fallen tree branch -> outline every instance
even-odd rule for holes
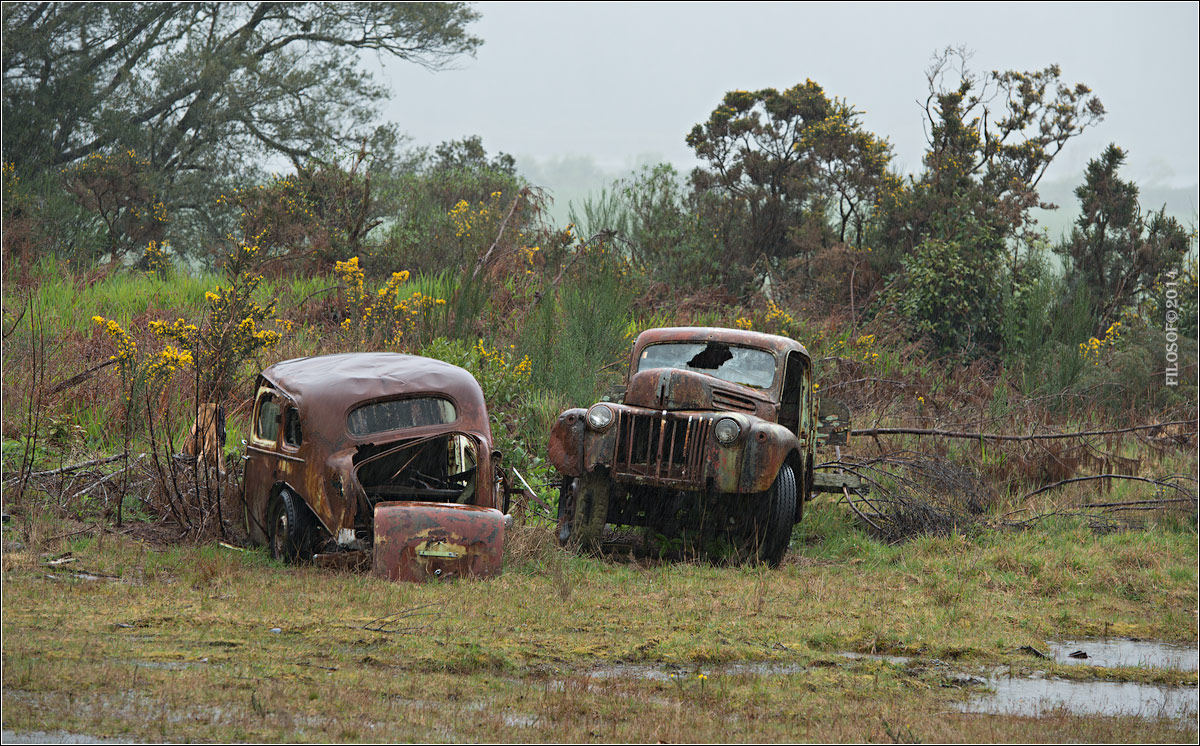
[[[60,393],[77,385],[104,368],[117,362],[115,357],[98,365],[88,369],[54,386],[48,393],[52,395]]]
[[[484,254],[480,257],[475,266],[471,276],[472,282],[476,279],[480,272],[487,264],[493,253],[499,244],[510,220],[520,202],[524,199],[528,197],[531,192],[531,188],[527,186],[521,189],[516,196],[508,212],[501,222],[498,232],[494,241]]]
[[[874,428],[851,430],[851,435],[859,436],[866,435],[874,436],[883,435],[920,435],[977,440],[1012,441],[1029,441],[1072,438],[1127,433],[1170,426],[1195,424],[1197,420],[1186,420],[1160,423],[1118,429],[1074,432],[1070,433],[1052,433],[1021,435],[1010,435],[973,432],[963,432],[934,429],[908,428]]]
[[[850,497],[848,489],[844,484],[842,490],[847,504],[857,516],[881,534],[884,531],[880,527],[857,508]]]
[[[1101,474],[1087,476],[1068,478],[1042,487],[1023,496],[1021,501],[1041,493],[1069,483],[1105,479],[1123,479],[1146,482],[1160,486],[1173,488],[1189,498],[1192,502],[1196,501],[1196,495],[1173,483],[1134,475],[1116,474]]]
[[[117,461],[123,458],[125,454],[118,454],[113,456],[103,458],[46,471],[31,473],[25,476],[30,479],[58,475],[91,467],[103,465]],[[5,480],[5,483],[15,481],[21,477],[15,476]]]
[[[1119,507],[1123,508],[1135,506],[1151,506],[1175,503],[1193,503],[1196,501],[1192,498],[1164,498],[1158,499],[1133,501],[1102,503],[1093,503],[1082,505],[1083,508],[1111,508]]]
[[[90,485],[72,495],[69,499],[73,500],[81,497],[97,487],[120,475],[126,474],[139,462],[145,458],[146,454],[138,454],[138,457],[126,467],[110,473],[101,478]]]

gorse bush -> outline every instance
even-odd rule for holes
[[[349,349],[377,349],[400,346],[406,342],[406,337],[420,339],[422,330],[434,329],[445,315],[446,300],[414,290],[409,294],[407,284],[411,274],[407,271],[394,272],[384,285],[372,293],[364,288],[364,274],[358,263],[358,256],[343,262],[337,262],[334,268],[341,281],[342,299],[340,332]]]

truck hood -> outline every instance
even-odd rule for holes
[[[657,368],[637,372],[631,378],[625,393],[624,404],[667,411],[690,410],[733,411],[767,417],[774,406],[770,399],[751,387],[728,383],[714,377],[693,371],[674,368]]]

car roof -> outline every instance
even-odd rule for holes
[[[293,401],[308,421],[329,432],[346,430],[345,416],[351,408],[362,402],[420,394],[446,396],[457,404],[460,428],[490,434],[483,393],[476,379],[466,369],[435,359],[392,352],[359,352],[307,357],[283,361],[270,366],[260,376]]]

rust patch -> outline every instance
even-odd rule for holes
[[[376,504],[374,521],[376,536],[373,557],[373,574],[386,579],[416,582],[464,577],[487,578],[500,573],[505,529],[503,514],[498,510],[473,506],[412,502],[406,501]]]

